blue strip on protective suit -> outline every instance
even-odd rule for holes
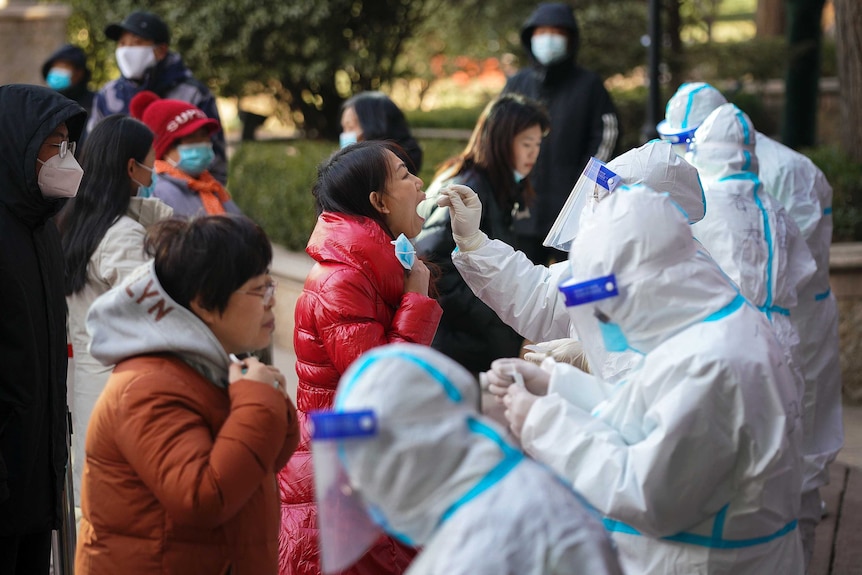
[[[704,85],[689,92],[687,100],[686,108],[681,127],[684,129],[689,127],[689,118],[690,114],[694,101],[695,94],[700,91],[710,86]]]
[[[821,301],[828,298],[831,293],[831,288],[826,290],[826,291],[821,293],[815,294],[814,299],[815,297],[815,301]]]
[[[766,289],[767,293],[765,303],[758,308],[766,314],[771,321],[773,313],[779,313],[783,315],[790,315],[787,309],[773,305],[773,285],[772,268],[774,253],[773,240],[767,212],[758,194],[761,184],[760,180],[754,173],[748,172],[723,177],[720,181],[733,180],[748,180],[754,183],[753,198],[761,213],[764,229],[764,239],[766,240],[768,251],[768,255],[766,277]],[[743,127],[746,127],[743,121]],[[748,137],[746,129],[746,138]]]
[[[663,540],[705,547],[724,549],[734,549],[750,547],[763,544],[782,537],[796,528],[798,520],[794,519],[772,534],[755,538],[731,540],[724,539],[720,536],[715,537],[716,529],[720,534],[723,529],[723,524],[718,528],[714,526],[713,535],[709,536],[694,534],[685,532],[670,536],[659,538]],[[603,518],[603,524],[608,531],[640,536],[642,534],[634,528],[622,522],[607,518]]]
[[[395,357],[414,363],[426,371],[443,387],[448,398],[455,402],[459,402],[463,399],[460,391],[438,370],[433,366],[421,359],[398,350],[383,350],[369,353],[353,372],[352,377],[344,384],[344,391],[340,395],[341,400],[336,399],[335,409],[343,409],[342,401],[350,392],[359,376],[374,362],[380,359]]]
[[[519,463],[523,460],[523,454],[504,440],[495,430],[478,420],[471,417],[467,421],[468,428],[473,432],[486,437],[498,445],[505,457],[476,484],[446,510],[441,517],[439,524],[444,523],[456,510],[476,497],[500,481]]]

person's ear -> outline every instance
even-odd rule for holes
[[[154,44],[154,54],[158,62],[162,60],[168,55],[169,48],[167,44],[161,43],[163,44]]]
[[[369,200],[371,204],[374,209],[383,214],[388,214],[389,210],[384,201],[384,195],[376,191],[372,191],[369,195]]]
[[[131,178],[135,177],[134,176],[134,169],[136,165],[136,162],[134,158],[129,158],[127,165],[127,175]]]
[[[197,316],[208,326],[212,325],[221,314],[216,309],[206,309],[201,303],[200,296],[197,296],[190,301],[191,311]]]

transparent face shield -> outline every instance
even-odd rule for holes
[[[559,289],[564,296],[569,316],[581,342],[592,372],[596,375],[607,380],[613,379],[614,354],[627,350],[624,337],[615,325],[597,307],[596,303],[619,295],[616,276],[612,274],[583,282],[567,281],[560,285]]]
[[[342,412],[319,411],[310,413],[312,428],[312,451],[317,507],[322,571],[327,574],[341,572],[358,561],[383,532],[370,516],[361,495],[352,485],[345,467],[346,456],[351,450],[376,437],[378,432],[377,420],[373,410]]]
[[[563,251],[568,251],[577,234],[580,227],[581,215],[591,198],[596,203],[615,189],[619,182],[619,177],[602,162],[594,157],[589,160],[582,174],[576,183],[543,243],[544,246],[553,248]]]

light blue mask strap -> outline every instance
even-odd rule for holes
[[[473,432],[483,436],[495,443],[503,451],[504,458],[470,489],[450,506],[443,514],[439,522],[438,527],[447,520],[462,506],[475,498],[496,484],[501,480],[524,459],[523,453],[511,445],[497,433],[497,431],[471,416],[467,421],[468,428]]]
[[[350,394],[358,379],[373,363],[379,360],[389,358],[398,358],[415,364],[423,369],[436,381],[442,386],[448,398],[454,402],[459,403],[463,398],[460,391],[450,382],[446,376],[435,367],[422,359],[398,350],[385,349],[378,351],[371,351],[365,357],[355,368],[348,372],[348,378],[345,382],[343,392],[337,397],[334,408],[343,410],[343,404],[346,398]]]

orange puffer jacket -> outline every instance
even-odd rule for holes
[[[271,575],[277,571],[279,509],[275,475],[295,450],[299,438],[294,405],[273,387],[251,380],[240,380],[223,389],[213,384],[177,357],[165,355],[131,357],[117,365],[95,407],[87,434],[81,505],[83,513],[78,540],[75,569],[76,575],[196,574]]]
[[[317,262],[309,274],[295,308],[294,346],[297,358],[296,371],[298,376],[297,403],[302,439],[295,455],[278,476],[282,502],[280,565],[280,575],[318,575],[320,571],[313,473],[306,416],[311,410],[331,408],[340,376],[358,356],[372,348],[395,342],[409,342],[429,345],[432,341],[443,311],[434,299],[417,293],[404,293],[404,269],[396,259],[389,235],[372,219],[324,212],[319,218],[306,250]],[[360,561],[345,573],[349,575],[383,575],[404,573],[416,551],[383,536]]]

